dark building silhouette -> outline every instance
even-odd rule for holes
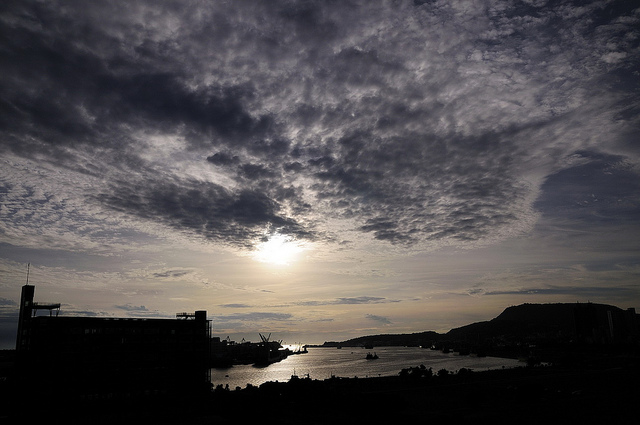
[[[578,341],[590,343],[609,344],[614,344],[627,343],[636,341],[638,337],[637,316],[634,308],[623,310],[616,307],[605,305],[588,303],[586,304],[576,304],[574,310],[575,332]]]
[[[151,319],[72,317],[53,315],[53,310],[59,310],[60,304],[39,304],[33,302],[35,286],[25,285],[22,290],[16,349],[19,376],[23,384],[36,388],[48,384],[57,391],[61,389],[70,394],[113,396],[166,393],[193,393],[210,389],[209,363],[210,359],[210,321],[206,319],[206,311],[197,311],[193,314],[179,313],[175,319]],[[50,315],[36,316],[37,309],[47,309]]]

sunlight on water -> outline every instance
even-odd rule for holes
[[[453,353],[449,354],[415,347],[380,347],[373,350],[346,347],[340,351],[334,348],[309,348],[308,353],[290,356],[280,362],[264,367],[255,367],[251,365],[237,365],[230,368],[212,369],[212,385],[229,385],[229,389],[244,388],[248,383],[257,386],[268,381],[286,382],[295,374],[302,378],[308,375],[311,379],[322,380],[335,376],[340,377],[362,377],[395,376],[404,368],[420,366],[422,364],[428,368],[432,368],[434,373],[441,369],[446,369],[451,372],[466,368],[476,371],[522,366],[518,360],[489,357],[460,356]],[[379,360],[366,360],[366,354],[370,352],[378,354]]]

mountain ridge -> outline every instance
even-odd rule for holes
[[[476,322],[453,329],[443,334],[432,331],[428,331],[406,334],[384,334],[363,336],[339,342],[335,341],[324,342],[323,347],[352,346],[418,346],[429,347],[447,342],[461,344],[486,344],[490,342],[513,343],[540,340],[553,340],[559,342],[579,341],[597,343],[626,342],[630,337],[637,338],[639,317],[634,308],[625,310],[612,305],[593,303],[553,303],[541,304],[526,303],[507,307],[496,317],[487,321]]]

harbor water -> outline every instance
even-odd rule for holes
[[[214,386],[228,385],[229,389],[244,388],[249,384],[256,386],[269,381],[288,382],[293,374],[302,378],[308,376],[312,379],[323,380],[333,376],[347,378],[360,377],[397,376],[402,369],[422,365],[433,370],[434,374],[443,369],[453,372],[466,368],[476,371],[523,366],[518,360],[492,357],[461,356],[456,353],[448,353],[416,347],[381,347],[370,350],[352,347],[345,347],[341,349],[324,348],[309,348],[306,354],[291,355],[279,362],[261,367],[250,365],[237,365],[227,368],[215,368],[211,370],[211,381]],[[378,359],[366,360],[367,353],[377,354]]]

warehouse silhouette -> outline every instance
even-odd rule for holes
[[[132,397],[141,395],[199,393],[210,389],[210,324],[205,310],[192,313],[178,313],[175,319],[154,319],[75,317],[59,316],[60,303],[34,303],[35,286],[27,284],[22,287],[16,351],[16,378],[20,388],[30,393],[36,392],[53,394],[62,390],[68,395],[99,397]],[[49,314],[38,315],[43,310]]]

